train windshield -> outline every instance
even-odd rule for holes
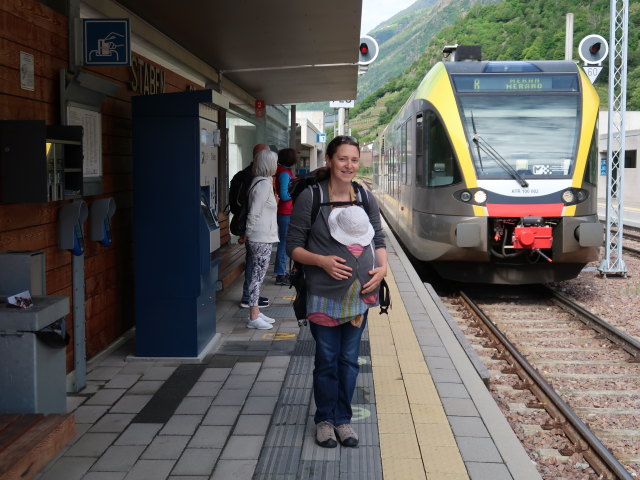
[[[580,117],[579,106],[580,94],[568,93],[563,95],[539,93],[533,94],[521,94],[479,93],[458,95],[462,113],[464,126],[473,157],[478,178],[515,178],[514,172],[523,179],[565,178],[571,175],[576,152]],[[505,161],[496,161],[496,156],[487,154],[486,149],[479,148],[479,143],[489,147]]]

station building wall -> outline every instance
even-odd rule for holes
[[[113,245],[106,247],[87,239],[85,254],[85,309],[87,358],[92,358],[134,325],[134,307],[132,245],[132,167],[131,98],[139,93],[132,91],[132,72],[130,67],[93,67],[85,70],[121,86],[116,96],[105,98],[102,108],[103,194],[83,197],[87,204],[100,197],[113,197],[117,207],[112,223]],[[0,3],[0,120],[44,120],[47,125],[60,124],[59,71],[68,66],[68,26],[67,17],[34,0],[5,0]],[[46,294],[51,295],[66,295],[72,302],[72,272],[70,252],[57,248],[57,214],[65,201],[42,203],[0,204],[0,250],[44,250],[46,258]],[[163,78],[164,92],[178,92],[201,87],[133,52],[134,69],[144,64],[152,68]],[[20,50],[35,55],[35,91],[20,88]],[[67,350],[67,372],[73,369],[73,338]],[[68,333],[73,336],[73,315],[69,314],[67,324]]]

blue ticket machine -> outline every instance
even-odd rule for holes
[[[219,209],[219,153],[221,142],[220,126],[225,124],[224,116],[229,102],[213,90],[194,91],[133,97],[134,245],[136,336],[136,355],[143,357],[197,357],[203,352],[216,333],[216,292],[218,288],[218,275],[220,232],[217,216]]]

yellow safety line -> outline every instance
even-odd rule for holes
[[[393,306],[388,315],[380,315],[377,309],[370,309],[368,324],[383,474],[384,480],[469,480],[468,475],[442,405],[392,274],[388,272],[388,282]]]

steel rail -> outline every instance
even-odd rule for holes
[[[590,327],[605,336],[606,338],[619,346],[636,359],[636,361],[640,361],[640,341],[615,327],[609,323],[580,306],[568,296],[549,287],[546,287],[554,298],[578,314],[578,319]]]
[[[514,359],[547,398],[551,401],[553,405],[567,420],[575,430],[596,454],[601,461],[621,480],[634,480],[634,478],[583,422],[529,362],[484,313],[478,305],[464,292],[460,291],[460,296],[483,322],[491,332],[503,345]]]

